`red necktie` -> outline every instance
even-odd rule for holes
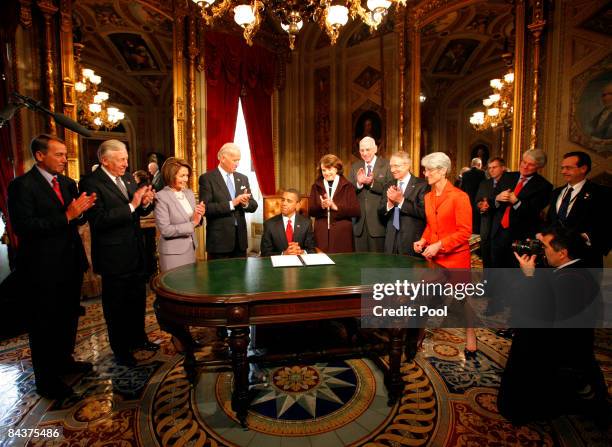
[[[52,186],[55,193],[60,201],[63,206],[64,204],[64,202],[60,188],[60,186],[56,177],[53,177],[52,180]]]
[[[510,211],[512,205],[511,205],[506,208],[506,209],[502,218],[501,224],[503,228],[507,229],[508,227],[509,229],[510,219],[509,221]],[[518,195],[522,189],[527,179],[525,177],[521,177],[514,190],[514,195],[518,197]]]
[[[292,242],[293,240],[293,231],[291,223],[291,222],[290,218],[287,222],[286,231],[286,238],[288,243]]]

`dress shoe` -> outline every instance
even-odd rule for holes
[[[510,328],[508,329],[501,329],[496,331],[496,335],[503,338],[512,339],[514,334],[514,330]]]
[[[89,362],[77,361],[73,360],[60,368],[62,374],[85,374],[91,372],[93,369],[93,364]]]
[[[477,358],[478,349],[477,349],[473,351],[466,348],[464,350],[464,355],[466,360],[475,359]]]
[[[36,390],[39,395],[48,399],[62,400],[74,395],[74,392],[72,388],[59,380],[54,380],[47,383],[37,385]]]
[[[130,353],[124,353],[120,354],[116,354],[114,355],[115,359],[115,363],[118,365],[129,367],[135,367],[137,363],[137,362],[134,356]]]
[[[146,340],[140,344],[135,347],[135,350],[141,350],[152,351],[157,351],[160,349],[159,345],[152,342],[148,340]]]

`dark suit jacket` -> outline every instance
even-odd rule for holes
[[[603,256],[607,255],[612,247],[612,238],[608,229],[611,219],[610,205],[612,196],[609,188],[594,183],[587,179],[575,200],[565,222],[565,226],[580,233],[586,233],[591,241],[592,253],[590,261],[594,261],[597,265],[588,265],[592,267],[603,267]],[[554,225],[559,223],[556,204],[560,194],[564,191],[567,185],[563,185],[552,192],[551,199],[547,214],[547,224]]]
[[[495,193],[494,182],[492,178],[488,178],[483,180],[480,184],[475,196],[475,202],[473,205],[479,213],[480,219],[480,231],[481,241],[483,242],[488,240],[490,236],[491,227],[493,215],[496,213],[495,202]],[[485,213],[480,213],[478,210],[477,203],[482,199],[486,199],[490,208]],[[504,172],[497,183],[501,182],[506,173]]]
[[[430,189],[426,181],[412,175],[404,191],[404,201],[400,209],[400,221],[399,240],[400,254],[416,255],[413,248],[413,243],[420,238],[426,225],[425,216],[424,196]],[[396,180],[393,180],[384,187],[383,193],[380,199],[378,211],[386,225],[385,248],[385,253],[393,253],[393,249],[397,231],[393,226],[393,219],[394,207],[387,211],[387,191],[390,186],[398,184]]]
[[[358,218],[361,213],[353,185],[343,176],[340,176],[339,183],[333,197],[333,201],[338,206],[338,211],[330,211],[330,230],[328,231],[327,210],[321,207],[320,197],[326,193],[322,178],[317,179],[312,186],[309,199],[309,215],[315,218],[315,223],[314,228],[316,245],[322,250],[327,253],[337,253],[350,252],[354,251],[354,243],[352,227],[352,218]]]
[[[227,253],[232,252],[237,244],[240,251],[246,251],[248,246],[246,221],[245,212],[254,212],[258,206],[257,202],[251,197],[246,208],[240,205],[236,206],[232,212],[228,203],[232,200],[224,178],[218,168],[216,168],[203,174],[199,177],[200,201],[204,201],[206,208],[206,250],[210,253]],[[237,196],[246,188],[251,192],[250,185],[247,176],[234,171],[234,185]],[[238,230],[238,241],[235,240],[235,222],[237,222]]]
[[[82,242],[78,232],[78,225],[85,223],[84,219],[68,222],[65,213],[68,204],[78,197],[77,185],[71,178],[61,175],[57,176],[64,202],[63,206],[50,185],[37,168],[33,167],[29,172],[11,181],[8,191],[8,203],[10,220],[19,239],[16,262],[17,269],[30,280],[46,283],[65,278],[67,272],[74,271],[81,273],[87,270],[88,264]]]
[[[140,217],[149,214],[154,208],[153,203],[146,208],[139,206],[132,214],[129,203],[138,187],[129,172],[125,174],[122,179],[128,191],[129,201],[123,194],[119,188],[101,168],[95,171],[81,179],[80,188],[90,194],[95,192],[97,196],[96,204],[87,212],[87,218],[90,224],[91,232],[91,252],[94,271],[99,274],[113,276],[137,274],[144,274],[144,250],[143,239],[140,224]]]
[[[472,217],[473,233],[480,233],[480,214],[477,206],[476,205],[476,195],[481,182],[486,178],[484,171],[475,167],[471,167],[469,171],[465,172],[462,176],[460,188],[468,194],[472,208]]]
[[[477,192],[481,182],[485,179],[485,173],[480,169],[473,167],[470,170],[462,174],[461,189],[467,193],[473,206],[475,203]]]
[[[362,234],[365,222],[367,221],[367,227],[370,237],[385,237],[385,226],[378,214],[378,208],[381,196],[385,185],[393,180],[390,170],[389,164],[389,160],[377,156],[372,172],[374,181],[371,185],[364,185],[361,189],[357,189],[357,171],[362,167],[365,171],[365,162],[362,160],[353,163],[347,179],[354,185],[361,210],[361,217],[353,219],[353,227],[354,235],[359,236]]]
[[[549,202],[552,189],[552,184],[543,177],[536,173],[524,186],[518,194],[518,199],[522,202],[516,210],[509,202],[505,203],[500,203],[496,209],[493,217],[491,231],[491,238],[494,238],[496,234],[501,228],[501,222],[506,208],[511,206],[509,228],[512,240],[522,240],[528,237],[532,239],[540,229],[542,224],[542,220],[541,213]],[[503,175],[494,192],[495,197],[500,192],[509,189],[513,191],[519,180],[520,176],[519,172],[511,172]]]
[[[280,255],[288,246],[285,230],[282,217],[282,213],[269,219],[264,222],[264,230],[261,242],[261,256],[265,256]],[[310,219],[296,213],[294,230],[293,241],[299,243],[300,247],[310,253],[315,253],[314,235],[312,229]]]
[[[160,191],[165,187],[161,171],[158,171],[153,178],[151,182],[152,185],[155,190],[156,191]]]

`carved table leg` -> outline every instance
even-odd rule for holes
[[[249,336],[249,326],[230,329],[232,330],[229,339],[234,377],[234,389],[232,395],[232,408],[236,413],[238,419],[243,427],[246,427],[246,418],[250,402],[248,377],[249,371],[249,364],[247,360],[247,349],[250,341]]]
[[[393,328],[389,330],[390,334],[389,349],[389,369],[386,375],[386,384],[388,392],[388,405],[391,406],[395,404],[403,391],[403,381],[400,371],[402,351],[403,351],[403,338],[404,330],[399,328]]]

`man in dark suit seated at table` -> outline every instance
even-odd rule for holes
[[[207,211],[206,218],[206,248],[208,260],[228,258],[246,257],[246,251],[248,247],[248,240],[245,213],[256,211],[258,204],[252,197],[248,176],[236,172],[241,156],[239,146],[234,143],[225,143],[218,152],[219,163],[218,167],[201,175],[199,179],[200,193],[199,200],[204,202]]]
[[[81,215],[95,203],[96,195],[79,194],[74,180],[62,174],[67,164],[67,150],[63,141],[54,136],[42,134],[31,141],[31,150],[36,162],[31,170],[11,182],[8,191],[8,203],[10,220],[19,239],[16,263],[17,280],[27,306],[30,349],[37,391],[43,397],[57,399],[68,397],[74,390],[63,381],[63,376],[70,373],[85,373],[92,369],[91,363],[75,361],[72,355],[74,350],[77,331],[83,275],[89,266],[77,227],[85,222]],[[13,318],[22,317],[14,314]]]
[[[300,193],[295,189],[287,189],[282,193],[281,206],[281,214],[275,216],[269,219],[264,222],[264,231],[261,242],[261,256],[284,255],[294,255],[303,254],[304,251],[312,253],[315,251],[315,244],[310,219],[299,214]]]

